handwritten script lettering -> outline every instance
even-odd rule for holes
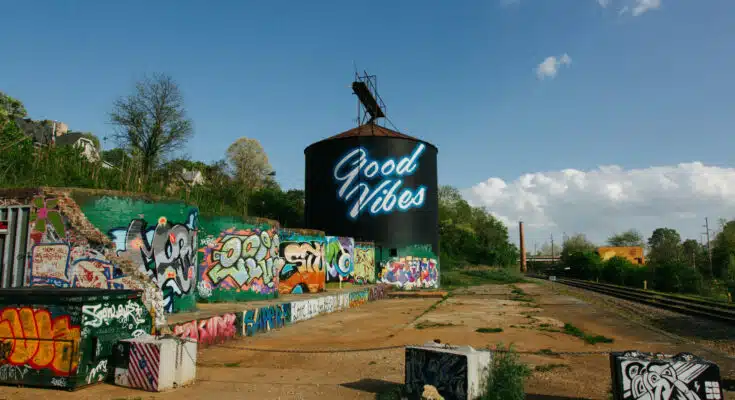
[[[347,215],[354,220],[366,209],[371,215],[393,212],[396,208],[400,211],[405,211],[411,208],[419,208],[424,204],[427,188],[422,185],[415,189],[403,188],[403,177],[411,175],[415,172],[419,165],[418,160],[425,149],[425,144],[419,144],[410,155],[402,157],[399,161],[390,158],[382,162],[370,159],[365,148],[358,147],[350,151],[338,161],[333,170],[333,177],[340,185],[338,191],[338,197],[345,202],[352,202]],[[372,187],[366,181],[373,180],[379,182]]]

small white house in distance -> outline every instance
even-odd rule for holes
[[[197,170],[192,170],[190,171],[183,167],[182,172],[182,179],[190,186],[201,185],[205,183],[205,180],[201,172]]]
[[[55,137],[55,146],[66,146],[71,145],[82,149],[82,153],[89,162],[96,162],[100,161],[100,155],[92,140],[86,137],[84,137],[82,133],[74,132]]]

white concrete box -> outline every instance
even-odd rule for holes
[[[120,341],[117,345],[116,353],[122,361],[117,363],[114,373],[115,381],[117,385],[155,392],[167,390],[193,382],[196,375],[196,361],[197,343],[193,340],[170,337],[158,337],[148,336]]]
[[[428,343],[423,346],[412,346],[406,347],[405,358],[405,384],[407,393],[409,397],[423,394],[424,385],[433,385],[446,400],[455,399],[474,399],[482,395],[484,381],[491,367],[492,355],[490,351],[476,350],[469,346],[451,346],[433,343]]]

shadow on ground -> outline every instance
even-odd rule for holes
[[[672,317],[674,316],[653,318],[649,319],[658,327],[677,335],[686,337],[691,336],[692,326],[698,326],[701,328],[697,330],[697,337],[702,339],[711,340],[735,340],[735,330],[729,325],[721,322],[698,319],[684,315]]]
[[[568,397],[537,394],[532,394],[528,393],[530,394],[526,394],[526,400],[591,400],[587,398]]]
[[[393,382],[375,379],[371,379],[362,379],[358,381],[346,383],[341,384],[340,386],[352,389],[375,394],[381,393],[392,392],[401,389],[403,385]]]

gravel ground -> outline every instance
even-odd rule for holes
[[[626,300],[595,292],[568,286],[557,285],[559,292],[577,297],[593,304],[597,304],[606,308],[614,309],[616,313],[636,322],[655,328],[670,337],[691,342],[726,355],[731,358],[735,357],[735,328],[724,323],[682,314]]]

